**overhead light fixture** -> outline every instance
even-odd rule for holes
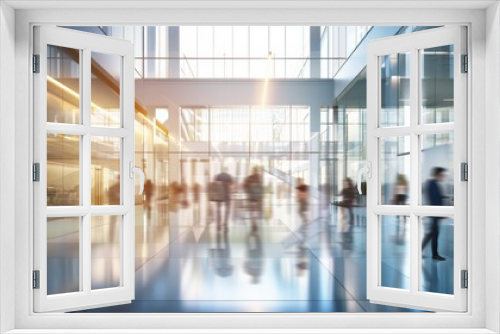
[[[155,111],[155,117],[159,122],[163,124],[164,123],[169,119],[169,110],[166,108],[156,108]]]

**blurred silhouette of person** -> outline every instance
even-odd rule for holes
[[[217,234],[216,239],[216,249],[213,249],[213,261],[212,263],[215,270],[216,274],[222,277],[227,277],[231,275],[233,271],[233,266],[231,262],[231,252],[227,234]]]
[[[354,219],[353,206],[357,195],[356,190],[352,181],[350,178],[345,178],[343,181],[343,188],[340,194],[342,197],[342,201],[341,205],[344,209],[343,217],[345,217],[345,211],[347,211],[349,215],[348,221],[351,228],[354,223]]]
[[[309,187],[305,184],[303,179],[302,178],[298,178],[297,180],[296,193],[297,202],[299,207],[299,211],[298,211],[300,218],[301,216],[302,223],[308,222],[307,221],[307,214],[309,203]]]
[[[325,218],[330,216],[330,204],[331,188],[329,184],[325,183],[320,185],[319,190],[319,205],[320,203],[319,210],[320,210],[319,215],[321,217],[325,217]]]
[[[199,224],[200,220],[200,198],[201,188],[200,184],[195,181],[192,186],[193,200],[193,216],[194,222],[195,224]]]
[[[187,185],[183,180],[179,186],[179,200],[182,207],[183,208],[187,208],[189,207],[188,194],[188,189]]]
[[[406,178],[404,174],[398,174],[397,176],[396,183],[394,189],[394,199],[393,201],[395,205],[404,205],[406,202],[408,190],[408,183]]]
[[[435,167],[432,169],[431,178],[427,182],[425,187],[428,204],[432,206],[442,206],[444,197],[441,188],[439,184],[445,177],[445,173],[446,169],[441,167]],[[427,232],[423,239],[422,246],[422,251],[425,247],[431,240],[432,259],[438,261],[445,261],[446,259],[438,254],[439,221],[443,218],[441,217],[430,217],[431,223],[430,229]]]
[[[115,182],[111,185],[108,191],[108,197],[109,205],[119,205],[121,204],[121,200],[120,195],[121,197],[120,185],[121,181],[120,174],[118,173],[115,178]],[[110,232],[112,236],[114,236],[120,221],[120,216],[118,215],[111,215],[110,218]],[[135,204],[135,195],[134,197],[134,206]]]
[[[143,206],[147,213],[147,215],[148,221],[151,217],[151,213],[152,205],[151,206],[152,199],[154,195],[155,189],[155,187],[151,180],[152,179],[147,179],[144,185],[144,189],[143,191],[144,197]]]
[[[404,174],[398,174],[396,180],[393,192],[393,205],[405,205],[408,195],[408,182]],[[404,236],[406,228],[406,225],[403,225],[403,229],[401,230],[399,222],[401,216],[397,215],[397,226],[396,235],[397,239],[400,243],[404,241]],[[402,216],[402,222],[405,223],[405,216]]]
[[[308,222],[307,214],[309,207],[309,186],[305,184],[304,180],[301,178],[297,178],[296,189],[296,197],[298,204],[298,212],[301,219],[301,226],[299,229],[301,239],[298,245],[298,260],[297,267],[302,270],[307,269],[306,252],[305,242],[307,238]]]
[[[115,178],[115,182],[110,186],[108,193],[108,197],[109,205],[119,205],[121,204],[120,191],[120,183],[121,179],[120,178],[120,174],[117,174]]]
[[[224,167],[222,172],[215,177],[215,182],[213,183],[210,191],[216,191],[213,189],[217,186],[221,190],[217,190],[217,194],[212,194],[219,196],[219,200],[216,200],[217,204],[217,231],[221,230],[222,226],[224,226],[224,232],[227,233],[229,228],[228,227],[228,221],[230,212],[231,202],[231,193],[232,187],[234,182],[232,177],[227,173],[227,167]],[[223,204],[225,208],[224,219],[222,220],[221,212]]]
[[[252,174],[246,177],[244,181],[243,187],[248,197],[247,198],[250,210],[251,218],[256,214],[258,218],[262,218],[262,213],[263,195],[264,191],[263,186],[263,182],[259,167],[255,166],[253,169]],[[256,220],[252,219],[252,224],[254,228],[255,226]]]
[[[177,211],[177,207],[179,202],[179,195],[181,190],[180,187],[179,183],[176,181],[172,181],[174,182],[171,182],[168,188],[168,196],[169,212],[173,212]]]
[[[257,229],[252,229],[249,233],[246,239],[246,259],[244,263],[244,268],[246,273],[251,276],[251,283],[255,284],[259,283],[262,274],[263,268],[263,251],[261,238]]]

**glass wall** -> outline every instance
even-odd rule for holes
[[[250,165],[254,160],[259,164],[265,161],[266,165],[262,166],[266,172],[273,170],[286,180],[296,177],[303,177],[305,181],[309,183],[308,164],[308,158],[302,155],[310,152],[310,108],[305,106],[236,106],[232,107],[181,107],[181,150],[183,157],[188,157],[194,154],[202,154],[212,159],[220,160],[223,165],[226,158],[240,157]],[[241,172],[246,172],[251,168],[247,165]]]
[[[337,72],[347,59],[370,30],[371,26],[321,26],[321,78],[333,78]]]
[[[179,50],[180,62],[180,78],[305,78],[309,76],[309,72],[307,68],[310,55],[310,27],[298,26],[192,26],[181,26],[180,31],[180,46]]]
[[[342,94],[336,99],[333,107],[323,109],[322,114],[321,138],[322,142],[322,155],[328,158],[328,162],[329,170],[324,174],[329,176],[325,180],[331,180],[332,193],[331,202],[339,204],[342,200],[341,192],[343,188],[343,184],[346,179],[355,181],[357,171],[363,167],[366,157],[366,74],[365,69],[361,74],[357,76],[348,90]],[[364,196],[357,199],[359,205],[364,205]]]
[[[313,30],[308,26],[154,26],[144,27],[100,26],[98,31],[106,35],[130,40],[135,44],[136,64],[136,77],[141,78],[173,78],[196,79],[202,78],[237,79],[251,78],[258,79],[266,78],[281,79],[307,79],[313,77],[332,78],[340,67],[368,32],[370,26],[352,26],[348,27],[322,26],[320,30]],[[320,73],[312,75],[311,68],[313,61],[319,61]]]
[[[290,92],[281,92],[290,102],[274,105],[239,103],[233,105],[179,101],[167,88],[179,78],[188,90],[208,79],[311,79],[312,72],[324,79],[331,79],[369,31],[370,27],[236,26],[182,26],[132,27],[86,27],[94,32],[134,41],[136,54],[135,163],[147,174],[144,194],[140,196],[136,182],[135,252],[136,284],[134,301],[130,304],[93,310],[89,312],[347,312],[408,311],[400,308],[378,306],[366,300],[366,185],[361,196],[353,188],[356,174],[366,160],[366,74],[364,70],[355,77],[344,92],[329,105],[320,108],[302,104]],[[78,185],[75,176],[80,172],[71,155],[78,154],[78,141],[69,137],[48,137],[50,203],[78,203]],[[78,62],[73,54],[54,54],[49,92],[53,112],[49,113],[49,122],[77,122],[79,118],[79,88],[75,85],[78,72]],[[49,221],[53,256],[55,282],[65,282],[77,276],[78,222],[55,219]],[[95,150],[110,154],[96,154],[92,167],[96,205],[110,204],[108,195],[117,171],[115,167],[119,143],[95,139]],[[425,137],[422,142],[426,163],[432,165],[436,156],[452,157],[450,133]],[[393,249],[404,249],[405,238],[404,217],[387,217],[384,224],[388,259]],[[113,224],[114,217],[93,224],[96,250],[113,241],[119,231]],[[386,93],[387,125],[394,126],[405,119],[406,106],[396,103],[406,96]],[[385,78],[389,84],[396,75],[404,87],[406,66],[404,54],[387,58]],[[397,173],[405,147],[396,136],[385,143],[384,157]],[[96,264],[94,280],[99,287],[115,286],[116,270]],[[383,282],[387,286],[405,286],[404,270],[396,265],[388,270]],[[448,104],[447,109],[426,108],[426,120],[437,122],[452,118]],[[103,125],[111,125],[115,108],[94,108],[96,117]],[[432,58],[442,50],[429,50],[426,75],[431,83],[436,63]],[[392,198],[394,176],[392,169],[386,178],[386,198]],[[153,98],[146,85],[150,78],[160,87]],[[426,291],[436,291],[440,287],[423,280]],[[96,95],[95,106],[109,106]],[[318,80],[302,81],[314,86]],[[65,292],[76,288],[69,283]],[[70,250],[66,256],[62,244]],[[237,86],[242,81],[232,80]]]

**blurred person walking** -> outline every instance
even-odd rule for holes
[[[397,174],[396,181],[393,192],[393,199],[392,204],[397,205],[405,205],[408,197],[408,182],[404,174]],[[397,215],[397,225],[396,236],[398,241],[401,242],[404,240],[405,233],[406,231],[405,216],[402,216],[403,227],[401,230],[400,221],[401,216]]]
[[[404,174],[398,174],[397,176],[396,183],[394,189],[394,196],[393,203],[396,205],[405,205],[406,203],[407,196],[408,190],[408,183]]]
[[[298,246],[298,255],[297,253],[298,260],[297,267],[302,270],[305,270],[308,266],[306,259],[306,251],[305,242],[307,238],[308,227],[308,219],[307,215],[309,207],[309,186],[305,184],[304,180],[301,178],[297,178],[296,189],[296,197],[298,204],[298,213],[301,220],[301,226],[299,229],[299,233],[302,233],[300,242]]]
[[[252,228],[256,228],[255,220],[253,219],[255,215],[259,218],[262,218],[263,194],[264,193],[262,176],[260,172],[260,167],[256,166],[253,169],[252,174],[246,177],[244,181],[243,187],[247,195],[247,199],[252,222]]]
[[[232,177],[227,173],[227,167],[224,167],[222,172],[216,176],[210,186],[209,192],[210,200],[216,202],[217,206],[217,230],[219,233],[224,226],[224,232],[227,233],[228,231],[228,221],[230,212],[231,202],[231,193],[232,187],[234,182]],[[221,210],[223,205],[225,209],[224,215],[224,219],[222,220]]]
[[[195,181],[192,186],[193,202],[193,219],[195,224],[198,225],[200,222],[200,198],[201,188],[200,184]]]
[[[120,178],[120,174],[117,174],[115,178],[115,182],[109,187],[108,194],[108,201],[109,205],[119,205],[121,204],[120,191],[120,183],[121,179]]]
[[[445,173],[446,169],[441,167],[436,167],[432,169],[431,178],[427,182],[425,187],[428,203],[429,205],[434,206],[442,206],[444,197],[442,191],[441,187],[439,183],[445,179]],[[439,221],[443,218],[441,217],[430,217],[431,221],[431,225],[429,229],[423,239],[422,246],[422,251],[431,240],[432,259],[436,261],[445,261],[446,259],[438,254]]]
[[[349,215],[348,221],[351,226],[354,224],[354,218],[353,207],[357,194],[353,182],[350,178],[345,178],[343,181],[343,188],[340,194],[342,196],[342,200],[341,205],[344,209],[343,219],[345,216],[345,211],[347,211]]]
[[[154,195],[155,187],[151,180],[152,179],[147,179],[144,185],[144,189],[143,192],[144,196],[143,205],[145,211],[146,209],[148,221],[151,217],[151,213],[152,207],[151,203]]]
[[[249,232],[246,238],[246,258],[243,266],[244,266],[245,271],[251,278],[251,284],[258,284],[262,275],[263,271],[263,250],[262,243],[259,231],[253,230]]]

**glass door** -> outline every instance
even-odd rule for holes
[[[134,118],[134,101],[133,44],[126,41],[53,27],[34,27],[34,161],[35,165],[34,194],[34,312],[68,311],[130,302],[134,297]]]
[[[462,174],[467,162],[467,145],[466,106],[467,102],[466,71],[463,62],[466,52],[466,32],[464,27],[447,27],[372,41],[368,47],[367,74],[367,160],[372,167],[371,177],[367,179],[368,192],[367,261],[367,295],[371,302],[427,310],[465,311],[467,291],[462,285],[462,277],[467,269],[466,253],[467,185]]]

